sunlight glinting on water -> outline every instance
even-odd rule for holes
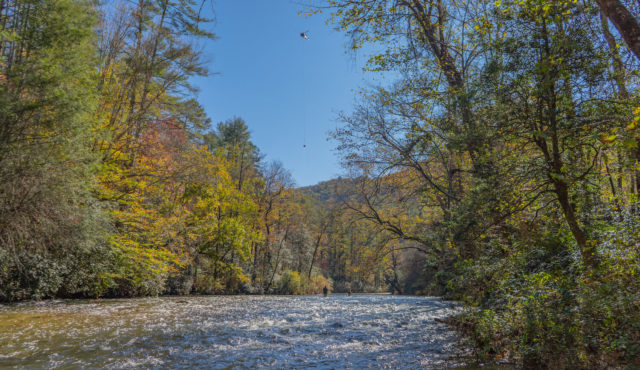
[[[459,339],[447,326],[435,321],[456,312],[450,303],[435,298],[380,295],[322,296],[245,296],[175,297],[88,301],[56,301],[0,306],[0,367],[99,367],[120,368],[201,367],[214,368],[293,367],[358,368],[440,367],[455,364]]]

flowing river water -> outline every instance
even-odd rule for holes
[[[286,368],[440,368],[461,365],[462,358],[458,335],[438,320],[456,312],[452,305],[437,298],[382,295],[331,295],[326,298],[319,296],[224,296],[55,301],[33,302],[0,306],[0,368],[94,368],[98,367],[119,368],[250,368],[263,367]]]

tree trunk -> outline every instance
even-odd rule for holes
[[[610,32],[607,17],[602,10],[600,13],[602,27],[604,36],[609,48],[609,53],[612,60],[613,74],[613,79],[615,82],[618,89],[618,94],[621,99],[628,99],[628,93],[624,78],[624,66],[616,45],[616,41],[614,35]]]
[[[640,59],[640,25],[636,19],[620,0],[595,0],[601,10],[612,22],[623,38],[629,48],[638,59]]]
[[[567,184],[561,180],[554,180],[553,183],[555,192],[562,209],[566,221],[579,247],[584,264],[588,267],[596,267],[596,257],[594,254],[593,248],[587,239],[586,233],[579,224],[573,207],[570,203]]]
[[[288,235],[288,226],[285,230],[285,232],[283,237],[279,244],[278,250],[277,252],[275,265],[270,279],[266,287],[264,292],[267,293],[271,287],[277,270],[280,259],[280,253],[286,239]]]
[[[318,251],[321,240],[328,226],[329,222],[328,220],[324,220],[321,225],[321,228],[317,238],[316,241],[311,261],[308,272],[308,279],[310,279],[317,252]]]
[[[396,290],[399,294],[403,294],[401,288],[399,284],[399,278],[397,272],[397,267],[398,263],[397,259],[397,255],[394,250],[392,253],[393,279],[392,284],[392,295]]]

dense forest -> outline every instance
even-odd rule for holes
[[[328,14],[333,25],[348,36],[350,50],[372,49],[366,70],[395,77],[394,83],[361,89],[355,109],[338,117],[341,123],[332,135],[348,176],[300,189],[279,162],[267,162],[251,140],[247,123],[237,117],[213,125],[198,102],[193,78],[209,74],[198,44],[214,37],[210,20],[202,17],[202,0],[146,0],[101,2],[90,0],[0,0],[0,302],[57,297],[125,297],[166,294],[317,294],[325,285],[338,292],[386,291],[441,296],[463,302],[468,309],[450,322],[468,335],[484,358],[510,358],[521,366],[575,368],[640,365],[640,110],[638,65],[640,56],[639,3],[619,0],[361,0],[318,1],[306,15]]]
[[[267,162],[252,142],[247,124],[239,117],[213,125],[196,99],[197,87],[190,84],[191,78],[208,74],[198,42],[216,37],[209,30],[211,21],[201,16],[202,2],[193,0],[154,0],[97,2],[78,0],[3,0],[0,4],[0,90],[0,302],[56,297],[122,297],[165,294],[277,293],[295,294],[319,292],[334,281],[336,290],[384,290],[392,273],[381,249],[374,254],[358,242],[369,237],[365,227],[337,229],[339,203],[329,208],[295,188],[292,178],[279,162]]]
[[[370,71],[398,76],[393,84],[363,89],[354,112],[342,115],[342,124],[334,134],[340,153],[354,180],[343,205],[388,240],[390,250],[415,249],[421,257],[421,273],[416,276],[406,264],[402,284],[420,293],[446,296],[463,302],[469,308],[453,322],[473,340],[481,356],[510,358],[525,367],[586,368],[640,365],[640,214],[638,199],[640,188],[640,103],[638,99],[639,3],[621,0],[498,0],[494,1],[422,0],[335,0],[315,10],[329,11],[334,25],[350,37],[352,50],[375,48],[367,66]]]

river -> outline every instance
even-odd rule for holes
[[[121,368],[249,368],[264,367],[287,368],[315,367],[320,368],[439,368],[460,365],[459,337],[450,328],[436,320],[455,313],[456,309],[439,298],[380,295],[331,295],[326,298],[319,296],[219,296],[92,300],[71,300],[32,302],[0,306],[0,368],[93,368],[98,367]]]

